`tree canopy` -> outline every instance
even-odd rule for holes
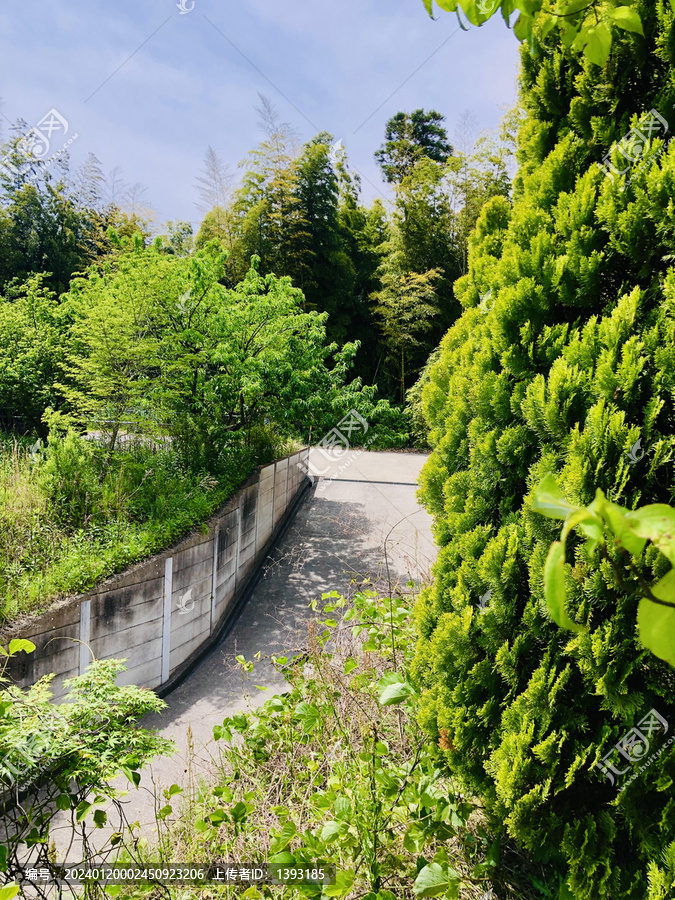
[[[406,175],[410,175],[417,162],[424,158],[443,164],[452,153],[452,148],[447,139],[447,132],[441,123],[445,121],[444,116],[434,110],[418,109],[411,113],[399,112],[388,121],[385,128],[385,142],[375,154],[375,158],[379,165],[387,182],[400,183]]]

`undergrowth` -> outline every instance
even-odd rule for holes
[[[170,545],[211,516],[248,476],[257,463],[266,462],[254,448],[231,448],[216,474],[190,470],[169,447],[135,442],[109,456],[105,449],[70,433],[44,446],[10,439],[0,443],[0,624],[11,622],[24,613],[41,613],[52,601],[83,590]]]
[[[500,839],[485,830],[479,806],[439,763],[438,749],[416,722],[417,693],[407,674],[414,643],[410,597],[395,596],[392,600],[364,591],[348,601],[336,594],[325,595],[321,621],[310,626],[307,647],[292,658],[271,657],[288,682],[288,691],[271,697],[253,712],[234,714],[213,729],[217,749],[216,780],[189,786],[171,785],[158,801],[159,848],[143,848],[145,864],[271,864],[298,868],[335,867],[336,876],[333,884],[225,886],[216,884],[164,886],[167,895],[183,898],[239,895],[251,900],[266,897],[355,898],[371,900],[442,896],[448,898],[516,897],[528,900],[541,896],[529,886],[506,893],[510,861],[505,854],[500,867]],[[254,671],[255,661],[237,657],[245,676]],[[119,888],[120,896],[139,897],[145,888]],[[492,893],[497,882],[505,893]]]

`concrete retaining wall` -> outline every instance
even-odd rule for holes
[[[0,644],[5,646],[13,637],[29,638],[37,647],[32,654],[21,653],[9,661],[7,675],[25,688],[47,673],[57,673],[52,687],[56,698],[64,695],[63,680],[83,672],[92,658],[127,658],[127,670],[119,675],[119,684],[136,684],[157,690],[176,681],[224,627],[307,479],[309,448],[259,469],[207,524],[168,550],[112,578],[83,595],[62,602],[48,612],[0,633]]]

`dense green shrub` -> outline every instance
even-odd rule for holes
[[[635,625],[638,596],[619,587],[613,567],[619,554],[589,566],[576,536],[568,538],[568,559],[576,559],[568,583],[568,610],[587,629],[574,636],[557,628],[547,615],[543,594],[543,563],[557,527],[531,511],[532,491],[552,471],[565,497],[575,504],[588,505],[599,487],[611,501],[629,507],[673,500],[675,361],[675,275],[673,268],[675,149],[655,133],[628,173],[610,179],[596,163],[652,108],[673,123],[675,16],[667,3],[640,7],[647,40],[632,36],[617,44],[604,70],[566,57],[550,36],[523,55],[522,98],[527,115],[518,140],[521,164],[513,204],[496,197],[484,209],[471,242],[469,273],[455,284],[465,312],[445,338],[423,394],[433,454],[423,473],[422,497],[433,514],[441,549],[433,586],[418,605],[420,639],[414,672],[424,688],[421,719],[434,732],[448,731],[447,761],[485,798],[493,818],[536,857],[559,864],[576,899],[666,897],[675,891],[675,753],[672,746],[625,787],[611,784],[596,765],[653,708],[675,725],[675,671],[640,646]],[[663,556],[649,549],[641,566],[649,584],[665,572]]]
[[[103,495],[102,485],[97,472],[95,458],[95,450],[91,443],[79,436],[71,429],[61,438],[54,434],[48,444],[41,473],[41,483],[46,495],[52,503],[57,518],[69,527],[80,525],[89,519],[94,518],[99,511]]]

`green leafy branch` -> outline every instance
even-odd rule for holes
[[[577,507],[565,500],[553,476],[549,473],[538,486],[532,506],[533,510],[549,518],[564,520],[560,540],[551,544],[544,569],[544,589],[547,607],[554,621],[561,627],[579,632],[584,628],[570,618],[566,605],[565,549],[567,537],[574,527],[586,536],[586,548],[589,554],[599,549],[610,563],[620,588],[625,591],[638,590],[642,595],[638,608],[637,622],[640,639],[643,646],[675,668],[675,568],[671,569],[652,586],[645,582],[635,562],[649,541],[675,566],[675,509],[665,504],[654,504],[632,511],[613,503],[598,489],[592,503],[586,507]],[[627,582],[622,572],[607,551],[610,544],[618,549],[635,582]]]
[[[518,17],[513,25],[514,34],[522,42],[527,42],[533,51],[535,26],[543,39],[554,29],[558,27],[563,45],[574,51],[581,51],[588,60],[601,67],[606,63],[611,51],[613,34],[616,29],[644,35],[641,19],[632,2],[624,0],[558,0],[557,4],[544,4],[544,0],[435,0],[441,10],[458,13],[460,8],[471,25],[480,26],[500,10],[504,21],[511,28],[511,15],[518,11]],[[429,15],[433,14],[433,0],[423,0]],[[675,0],[670,0],[671,5],[675,10]]]

